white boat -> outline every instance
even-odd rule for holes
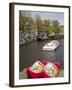
[[[50,42],[45,44],[43,47],[43,50],[54,50],[58,47],[59,43],[59,41],[55,40],[54,40]]]

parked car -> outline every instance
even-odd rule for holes
[[[50,42],[45,44],[43,47],[43,50],[54,50],[58,47],[59,43],[59,41],[55,40],[54,40]]]

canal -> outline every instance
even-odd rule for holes
[[[59,62],[61,65],[61,69],[64,69],[64,39],[60,39],[58,40],[60,44],[59,45],[55,51],[46,51],[42,50],[42,48],[46,43],[51,42],[49,40],[43,41],[36,41],[31,43],[20,45],[20,55],[19,53],[20,57],[19,55],[20,61],[20,67],[19,65],[20,69],[19,67],[20,72],[25,68],[31,66],[35,61],[40,60],[47,60],[53,62]]]

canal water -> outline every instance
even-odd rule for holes
[[[42,48],[46,43],[51,42],[49,40],[43,41],[36,41],[31,43],[20,45],[20,55],[19,53],[20,57],[20,67],[19,65],[20,69],[19,68],[20,72],[25,68],[30,66],[35,62],[38,60],[41,60],[39,61],[44,60],[45,60],[53,62],[59,62],[61,65],[61,69],[64,69],[64,40],[62,39],[60,39],[58,40],[60,44],[59,45],[56,49],[55,51],[50,51],[42,50]]]

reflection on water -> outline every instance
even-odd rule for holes
[[[54,59],[55,61],[55,53],[53,52],[44,52],[43,56],[44,55],[43,57],[46,59],[50,59],[48,60]]]
[[[60,43],[56,50],[54,51],[46,51],[42,50],[42,48],[45,44],[46,43],[50,42],[48,40],[39,42],[35,41],[35,42],[24,45],[20,45],[20,71],[21,71],[26,67],[30,66],[36,61],[39,59],[41,60],[45,60],[52,61],[52,62],[56,61],[60,62],[62,70],[64,67],[64,40],[62,39],[58,41],[60,42],[58,43]]]

